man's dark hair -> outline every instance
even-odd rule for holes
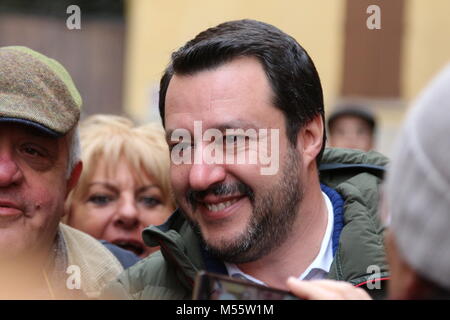
[[[201,71],[215,68],[238,57],[248,56],[257,58],[262,65],[268,78],[274,94],[274,105],[283,112],[286,120],[286,133],[290,142],[295,146],[299,129],[312,120],[316,115],[321,115],[324,127],[322,148],[316,159],[318,164],[322,156],[326,141],[323,96],[320,78],[310,57],[295,39],[273,26],[265,23],[253,20],[237,20],[223,23],[202,32],[178,50],[172,54],[171,62],[165,71],[160,83],[159,104],[159,110],[164,126],[165,104],[165,99],[170,80],[174,74],[189,75]]]

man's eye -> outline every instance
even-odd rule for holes
[[[224,136],[225,143],[228,144],[233,144],[237,142],[240,137],[236,135],[226,135],[228,136]]]
[[[193,144],[189,142],[181,142],[169,146],[169,150],[171,151],[175,149],[176,151],[181,152],[187,151],[191,149],[193,146]]]
[[[22,150],[22,152],[30,156],[35,157],[44,157],[45,155],[45,153],[37,148],[36,147],[28,146],[23,146],[21,150]]]
[[[142,197],[138,200],[147,207],[151,208],[156,206],[162,203],[161,202],[159,199],[152,197]]]
[[[106,205],[112,201],[113,200],[111,197],[104,195],[94,195],[88,198],[88,202],[90,202],[100,206],[105,205]]]
[[[236,148],[243,148],[248,147],[249,143],[250,143],[251,139],[249,136],[243,135],[226,135],[228,136],[224,136],[224,147],[228,146]]]

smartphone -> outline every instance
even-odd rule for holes
[[[200,271],[197,275],[195,281],[192,300],[296,300],[300,299],[288,292],[264,286],[240,279],[237,279],[222,275]]]

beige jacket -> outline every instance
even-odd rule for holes
[[[123,271],[123,267],[113,254],[102,244],[99,241],[87,234],[61,223],[59,227],[66,246],[69,266],[73,265],[79,267],[81,279],[81,290],[90,298],[97,298],[106,284],[115,279]]]

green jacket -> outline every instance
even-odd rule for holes
[[[339,243],[329,274],[329,279],[344,280],[356,285],[374,279],[374,273],[368,267],[372,265],[378,266],[381,274],[375,275],[378,278],[385,278],[387,274],[383,240],[383,229],[377,218],[379,187],[382,178],[383,168],[387,163],[387,158],[376,152],[365,153],[346,149],[326,149],[321,163],[320,178],[321,182],[337,191],[344,200],[344,226],[340,234]],[[190,299],[196,272],[205,269],[198,238],[182,215],[177,210],[166,223],[160,226],[151,226],[144,230],[143,235],[145,243],[151,246],[160,246],[161,250],[153,254],[122,273],[116,280],[109,284],[103,294],[104,299]],[[384,293],[383,289],[376,292],[373,296]]]

